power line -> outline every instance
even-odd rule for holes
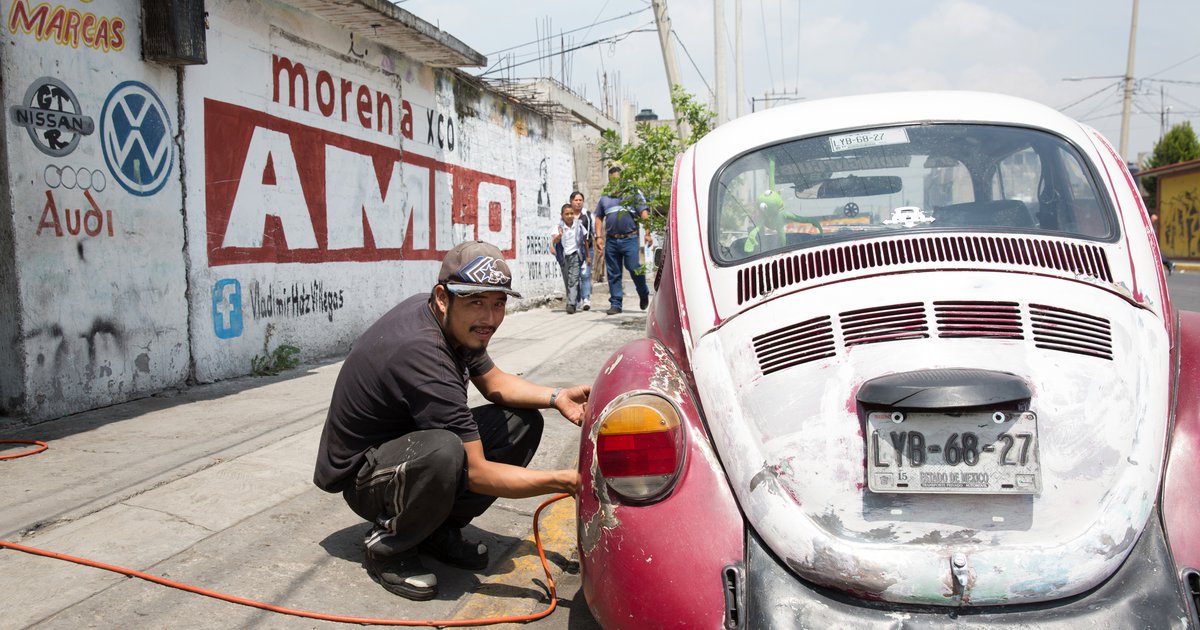
[[[705,78],[702,72],[690,54],[682,39],[672,27],[671,32],[691,63],[710,94],[715,100],[716,96],[714,91]]]
[[[631,12],[601,21],[594,21],[590,25],[560,32],[559,35],[571,34],[578,31],[585,30],[589,31],[595,26],[607,23],[649,11],[649,7],[643,9]],[[489,56],[541,43],[546,38],[537,38],[539,39],[495,51],[487,54]],[[583,37],[586,37],[586,32]]]
[[[785,40],[783,32],[783,28],[782,1],[777,4],[778,10],[778,18],[777,22],[779,27],[779,32],[780,36],[779,41],[779,45],[781,69],[781,81],[785,90],[786,90],[786,66],[784,54],[784,44]]]
[[[478,76],[482,77],[497,72],[501,72],[539,61],[548,57],[573,51],[599,44],[606,43],[614,43],[622,40],[634,33],[641,32],[655,32],[655,30],[646,28],[653,25],[652,21],[625,32],[595,40],[535,58],[488,70]]]
[[[1066,105],[1057,108],[1058,111],[1066,111],[1066,110],[1108,90],[1115,86],[1120,85],[1121,81],[1118,81],[1107,85],[1096,91],[1078,100]]]
[[[1150,75],[1146,78],[1157,76],[1165,72],[1197,58],[1200,58],[1200,52],[1193,55],[1164,69]]]
[[[797,0],[797,28],[795,40],[796,44],[796,79],[795,87],[798,93],[801,71],[800,73],[801,59],[801,41],[803,41],[801,33],[803,25],[801,14],[802,2]]]
[[[768,74],[771,84],[774,85],[773,71],[770,60],[767,31],[767,27],[765,19],[765,8],[762,0],[760,0],[760,16],[763,29],[763,33],[764,58],[767,62],[768,70]]]
[[[592,23],[581,37],[581,39],[585,39],[589,35],[592,28],[600,22],[596,22],[606,9],[611,0],[605,0],[604,4],[593,19]],[[625,16],[636,14],[638,12],[631,12]],[[643,9],[643,11],[647,10],[649,7]],[[606,20],[607,22],[612,20]]]

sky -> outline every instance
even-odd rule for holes
[[[742,0],[745,113],[791,100],[920,89],[965,89],[1007,93],[1043,103],[1096,128],[1117,147],[1120,138],[1123,76],[1126,70],[1133,0],[1009,0],[988,2],[965,0],[824,0]],[[513,0],[401,0],[399,6],[437,26],[488,58],[488,67],[463,70],[493,78],[520,79],[551,75],[599,105],[605,76],[613,100],[634,102],[636,110],[651,109],[661,118],[671,117],[668,85],[649,0]],[[1128,160],[1150,152],[1164,129],[1187,120],[1200,130],[1200,0],[1139,0]],[[675,36],[672,40],[685,89],[712,104],[715,79],[713,0],[667,0],[667,10]],[[736,115],[733,57],[735,0],[723,0],[726,17],[726,89],[730,117]]]

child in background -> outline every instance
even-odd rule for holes
[[[581,289],[580,276],[583,262],[589,255],[587,243],[587,233],[582,224],[576,221],[574,209],[571,204],[564,204],[561,209],[561,220],[552,234],[552,240],[556,259],[558,260],[563,277],[566,291],[566,314],[574,314],[581,300]]]
[[[581,308],[586,311],[590,309],[590,298],[592,291],[592,258],[594,250],[593,245],[593,233],[591,217],[588,211],[584,207],[584,195],[579,191],[573,191],[569,197],[569,201],[573,209],[577,221],[585,231],[587,248],[587,253],[583,258],[583,265],[581,271]]]

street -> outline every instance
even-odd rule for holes
[[[440,595],[433,601],[416,603],[392,595],[373,582],[362,566],[362,537],[368,525],[351,512],[340,496],[322,492],[311,483],[314,454],[340,361],[302,367],[277,377],[236,379],[200,386],[5,432],[0,439],[36,439],[50,443],[46,453],[0,462],[0,539],[130,568],[212,590],[280,606],[330,614],[385,619],[441,620],[532,614],[546,609],[546,580],[533,543],[531,518],[543,498],[499,501],[463,533],[490,546],[491,565],[477,574],[427,561],[439,577]],[[154,627],[191,628],[259,628],[340,627],[335,623],[292,617],[211,599],[112,573],[10,550],[0,550],[1,628]],[[488,350],[499,367],[548,386],[591,382],[597,367],[619,346],[643,333],[645,314],[638,310],[605,317],[607,295],[600,285],[591,309],[568,316],[560,304],[509,314]],[[579,591],[573,499],[554,503],[541,514],[540,531],[560,598],[557,611],[536,625],[540,628],[596,628]],[[573,467],[578,455],[578,428],[548,410],[542,445],[530,467],[547,469]],[[0,443],[0,456],[26,448]],[[473,391],[471,405],[484,400]]]
[[[1183,310],[1200,311],[1200,265],[1193,269],[1183,269],[1182,265],[1168,277],[1168,287],[1176,308]]]

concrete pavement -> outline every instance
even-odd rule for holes
[[[0,439],[39,439],[51,445],[45,453],[0,462],[0,539],[127,567],[212,590],[285,607],[358,617],[427,620],[530,614],[546,608],[546,588],[532,536],[532,514],[543,499],[500,500],[463,533],[487,543],[493,560],[484,572],[471,573],[428,561],[440,578],[439,598],[419,604],[389,594],[371,580],[362,566],[362,536],[367,526],[335,495],[326,494],[311,484],[312,462],[340,361],[308,365],[276,377],[238,379],[190,388],[32,426],[0,430]],[[4,549],[0,555],[0,628],[157,627],[186,628],[333,628],[342,624],[286,616],[211,599],[92,568]],[[605,287],[597,282],[592,309],[567,316],[559,303],[509,314],[489,348],[494,359],[505,370],[549,386],[591,382],[603,361],[620,345],[641,335],[646,321],[627,282],[626,313],[607,317]],[[559,611],[533,625],[540,628],[595,628],[579,587],[573,499],[553,503],[541,516],[541,532],[560,598]],[[532,468],[574,467],[577,458],[578,428],[548,410],[545,436]],[[25,447],[0,445],[0,456]],[[473,392],[472,405],[484,402]]]

